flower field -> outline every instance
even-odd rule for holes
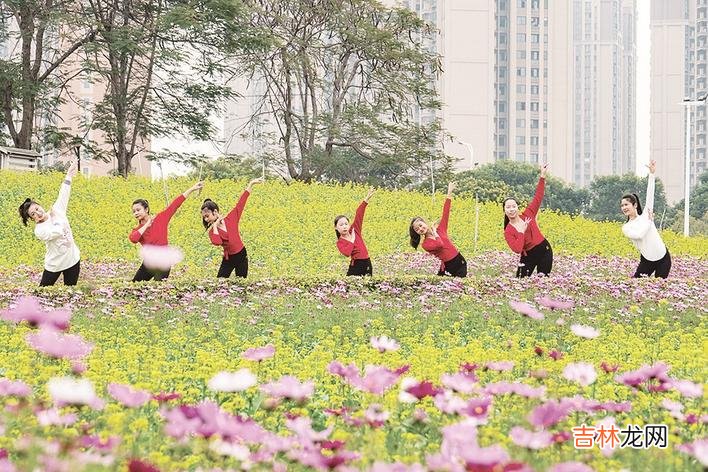
[[[137,197],[147,198],[157,211],[165,205],[160,185],[138,180],[76,179],[68,214],[82,254],[82,274],[78,287],[37,288],[44,246],[18,220],[16,209],[30,187],[41,204],[51,205],[61,177],[0,173],[1,236],[0,276],[0,471],[206,470],[543,471],[701,471],[708,463],[705,400],[708,358],[706,240],[662,233],[675,261],[669,280],[631,280],[637,257],[617,226],[543,212],[538,222],[557,254],[551,278],[513,279],[516,257],[504,249],[499,206],[482,206],[477,251],[474,246],[474,200],[455,198],[449,232],[468,260],[470,277],[462,281],[433,277],[437,264],[429,257],[405,247],[408,221],[416,214],[437,219],[443,199],[404,192],[376,192],[363,226],[376,276],[365,280],[344,279],[346,260],[337,256],[331,222],[336,213],[352,213],[366,189],[269,183],[255,188],[244,213],[242,232],[251,263],[248,280],[215,280],[220,249],[210,246],[198,218],[198,197],[186,201],[171,223],[170,241],[184,250],[185,260],[164,283],[130,284],[139,260],[126,235],[133,226],[128,206]],[[208,183],[200,198],[235,202],[245,182]],[[577,442],[583,425],[598,432],[587,449]],[[171,197],[189,186],[189,181],[170,181]],[[645,443],[623,442],[639,430]],[[665,431],[663,438],[648,432]]]

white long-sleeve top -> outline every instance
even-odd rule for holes
[[[70,268],[80,260],[80,251],[75,243],[66,213],[71,189],[70,180],[67,176],[67,181],[62,182],[58,197],[52,208],[46,221],[36,224],[34,232],[36,237],[45,242],[46,250],[44,266],[46,270],[53,272],[59,272]]]
[[[629,238],[644,258],[650,261],[657,261],[663,258],[667,251],[666,247],[653,221],[649,219],[649,210],[653,211],[655,187],[655,176],[650,172],[648,180],[646,204],[642,214],[624,224],[622,228],[623,233]]]

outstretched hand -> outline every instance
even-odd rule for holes
[[[546,163],[542,163],[540,166],[540,176],[541,178],[545,178],[547,172],[548,164]]]
[[[654,174],[656,169],[656,161],[654,160],[650,160],[650,163],[645,167],[648,167],[650,174]]]
[[[375,192],[375,188],[373,187],[371,187],[368,192],[366,197],[365,197],[364,201],[368,203],[370,198],[372,197]]]
[[[261,177],[257,178],[255,178],[250,181],[247,185],[246,190],[250,192],[253,186],[254,185],[264,183],[264,179]]]
[[[78,168],[77,163],[73,161],[72,161],[67,171],[67,178],[72,178],[77,174]]]
[[[448,190],[447,194],[448,198],[451,197],[456,187],[456,183],[452,181],[448,183]]]

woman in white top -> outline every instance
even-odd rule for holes
[[[654,273],[656,277],[667,278],[671,267],[671,258],[669,252],[659,234],[653,220],[653,212],[655,185],[655,174],[656,162],[652,160],[648,166],[650,171],[648,181],[645,212],[644,213],[636,193],[623,196],[621,202],[621,211],[627,218],[627,222],[623,225],[622,230],[640,252],[640,262],[633,277],[647,277]]]
[[[28,198],[19,206],[19,213],[25,226],[30,219],[35,222],[34,232],[36,237],[45,242],[46,250],[44,265],[44,270],[39,286],[47,286],[54,285],[62,273],[65,285],[76,285],[79,277],[80,267],[80,252],[75,243],[66,213],[70,194],[72,179],[76,172],[76,165],[72,163],[61,185],[58,198],[48,213],[34,200]]]

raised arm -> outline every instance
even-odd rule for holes
[[[528,206],[525,211],[527,213],[531,216],[536,216],[540,208],[543,198],[545,190],[545,177],[541,176],[539,179],[534,196],[532,200]]]
[[[454,182],[450,182],[448,185],[448,191],[445,202],[444,202],[442,214],[440,222],[437,228],[437,231],[446,235],[447,233],[449,219],[449,215],[451,207],[451,200],[454,190],[456,186]]]
[[[656,163],[653,159],[648,166],[650,171],[648,177],[647,192],[645,204],[645,210],[653,212],[654,208],[655,186],[655,173]]]
[[[262,178],[257,178],[250,181],[247,185],[240,197],[235,207],[231,210],[227,216],[227,218],[231,219],[235,217],[239,219],[245,207],[247,200],[251,193],[253,185],[265,182]]]
[[[52,207],[52,209],[66,215],[71,190],[72,178],[76,175],[77,169],[76,164],[72,162],[62,183],[59,192],[58,196],[56,201]]]

